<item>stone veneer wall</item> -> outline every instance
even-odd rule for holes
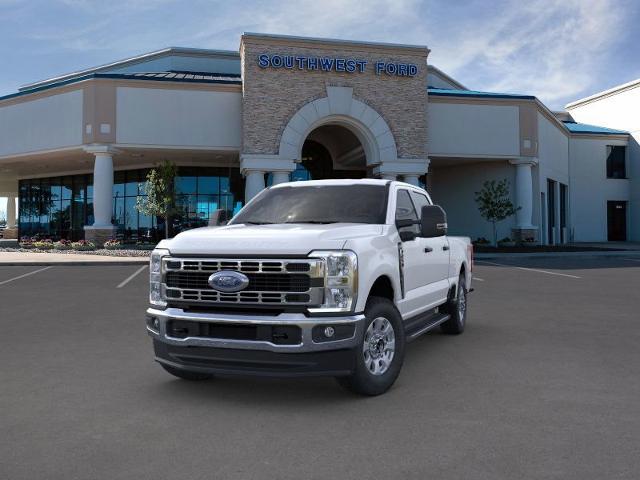
[[[326,86],[344,86],[353,88],[353,97],[365,103],[378,112],[388,124],[396,141],[399,158],[427,159],[427,89],[427,48],[379,47],[351,43],[337,44],[325,44],[295,39],[289,44],[286,40],[249,36],[243,36],[241,47],[243,86],[243,113],[242,117],[243,137],[242,152],[246,154],[277,154],[282,133],[292,115],[308,102],[327,96]],[[280,68],[262,68],[258,66],[258,55],[264,53],[303,56],[353,58],[368,60],[367,70],[363,73],[349,73],[314,71]],[[413,77],[388,76],[384,73],[376,76],[374,65],[376,61],[417,64],[419,73]]]

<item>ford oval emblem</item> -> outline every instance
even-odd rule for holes
[[[214,289],[220,292],[227,293],[232,293],[240,291],[246,288],[249,283],[249,278],[245,275],[236,271],[223,271],[225,270],[214,273],[208,278],[208,284]]]

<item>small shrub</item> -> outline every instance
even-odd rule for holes
[[[33,243],[33,241],[31,237],[21,237],[19,244],[20,247],[26,249],[30,249],[34,248]]]
[[[472,243],[476,245],[486,245],[490,244],[490,241],[484,237],[481,237],[472,242]]]
[[[94,250],[96,249],[96,245],[92,242],[85,240],[80,240],[76,242],[72,242],[71,245],[74,250],[83,251],[89,251]]]
[[[104,244],[104,248],[108,250],[116,250],[122,248],[122,243],[120,240],[114,239],[108,239]]]
[[[501,239],[497,242],[500,243],[511,243],[512,241],[509,237],[505,237]]]
[[[63,239],[60,240],[53,243],[53,248],[57,250],[69,250],[72,248],[71,244],[73,243],[69,240]]]
[[[137,242],[135,246],[136,251],[137,250],[154,250],[156,245],[155,243],[143,242]]]
[[[39,240],[35,241],[32,243],[34,248],[44,250],[49,250],[54,248],[54,244],[52,240],[50,239],[45,239],[43,240]]]

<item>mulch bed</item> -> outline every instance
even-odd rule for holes
[[[117,249],[77,250],[72,250],[40,249],[32,248],[28,249],[20,248],[0,248],[0,252],[13,252],[36,253],[74,254],[107,256],[120,257],[149,257],[151,253],[151,250],[134,249]]]

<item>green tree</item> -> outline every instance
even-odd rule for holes
[[[142,214],[150,216],[158,216],[164,218],[165,228],[165,238],[169,237],[169,221],[172,215],[176,214],[176,197],[174,180],[177,175],[177,166],[166,159],[164,162],[149,171],[146,178],[146,184],[142,184],[146,197],[139,196],[137,199],[136,209]]]
[[[485,181],[482,188],[479,192],[475,192],[475,199],[481,216],[492,224],[493,238],[493,246],[497,245],[497,223],[515,214],[520,207],[516,208],[510,200],[509,184],[506,178],[497,182],[495,180]]]

